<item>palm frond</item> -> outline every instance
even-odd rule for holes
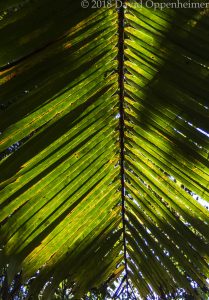
[[[126,76],[125,118],[126,132],[126,158],[127,218],[127,246],[131,262],[130,267],[130,273],[136,287],[143,286],[139,292],[144,298],[155,293],[162,297],[174,293],[179,288],[183,288],[194,294],[192,283],[196,282],[204,289],[207,284],[208,272],[208,220],[209,212],[191,195],[195,193],[208,201],[208,121],[208,102],[207,95],[209,91],[207,81],[209,75],[207,54],[209,43],[204,34],[208,27],[207,16],[191,10],[169,9],[155,11],[146,7],[139,8],[133,3],[128,5],[127,19],[129,24],[126,29],[126,67],[128,72]]]
[[[46,277],[51,282],[44,293],[49,297],[60,281],[68,276],[74,285],[74,294],[78,290],[81,295],[110,276],[121,260],[120,252],[121,244],[118,240],[121,232],[117,230],[120,219],[118,208],[120,196],[119,166],[116,166],[119,158],[118,147],[118,121],[116,117],[118,106],[118,96],[114,95],[117,89],[117,63],[115,59],[117,55],[117,23],[117,15],[113,10],[105,11],[104,9],[94,12],[87,11],[84,19],[78,23],[79,17],[75,17],[76,10],[81,6],[72,1],[64,1],[52,5],[57,14],[57,21],[62,20],[59,28],[53,23],[54,31],[47,27],[45,32],[42,20],[47,26],[51,23],[42,16],[47,13],[48,2],[36,2],[37,7],[43,5],[39,19],[33,30],[36,34],[26,39],[31,28],[27,27],[15,32],[18,36],[12,36],[18,43],[11,52],[2,51],[6,60],[12,59],[13,64],[2,71],[1,78],[4,103],[7,109],[1,112],[1,152],[20,140],[21,147],[1,161],[1,211],[0,215],[1,227],[1,265],[9,264],[8,277],[11,282],[16,273],[23,269],[22,281],[25,281],[38,273],[37,278],[32,284],[31,293],[39,293],[46,283]],[[11,26],[21,26],[23,20],[29,26],[29,20],[32,16],[31,26],[34,26],[36,9],[32,12],[26,3],[19,14],[13,17]],[[9,20],[5,20],[1,33],[3,37],[7,29]],[[94,271],[89,275],[89,267]],[[71,26],[66,27],[69,19]],[[101,267],[96,267],[99,260]],[[57,32],[61,35],[57,39]],[[88,275],[88,280],[83,281]]]
[[[121,283],[116,288],[114,298],[173,299],[184,290],[195,299],[201,299],[207,290],[208,267],[209,213],[201,202],[209,200],[208,78],[209,70],[208,9],[152,9],[133,1],[127,1],[128,7],[120,7],[118,12],[114,6],[98,9],[82,9],[80,3],[70,0],[51,1],[47,0],[9,0],[0,4],[0,81],[1,87],[0,138],[0,268],[6,268],[7,284],[11,283],[18,273],[22,283],[31,282],[27,297],[51,299],[60,282],[65,281],[75,299],[81,299],[90,290],[106,286],[121,275]]]

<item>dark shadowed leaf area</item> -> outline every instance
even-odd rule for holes
[[[203,7],[159,7],[160,1],[149,2],[125,1],[88,1],[88,8],[82,8],[81,0],[0,0],[0,300],[68,299],[87,300],[209,300],[209,100],[209,2],[205,1],[189,2]]]

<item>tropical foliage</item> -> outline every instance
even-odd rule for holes
[[[171,9],[155,10],[127,0],[126,6],[116,9],[114,0],[110,7],[83,9],[79,1],[67,0],[8,0],[0,2],[0,80],[1,88],[0,149],[1,153],[0,170],[0,267],[4,272],[2,279],[2,292],[7,286],[8,296],[2,294],[3,299],[15,297],[14,284],[18,278],[19,287],[27,286],[27,297],[52,299],[59,294],[59,288],[63,283],[73,299],[104,299],[110,297],[118,299],[173,299],[178,296],[187,295],[193,299],[206,299],[209,256],[208,246],[209,238],[209,213],[202,203],[209,200],[209,163],[208,159],[209,131],[208,113],[209,71],[209,9]],[[107,296],[107,287],[116,283],[114,292]],[[91,289],[98,292],[89,293]]]

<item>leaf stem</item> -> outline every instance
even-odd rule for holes
[[[125,4],[125,0],[121,0],[122,5],[118,8],[118,34],[119,38],[118,45],[118,71],[119,77],[118,81],[119,87],[119,100],[120,120],[119,118],[120,124],[120,158],[121,186],[122,208],[122,215],[123,237],[124,260],[125,268],[126,286],[127,292],[128,296],[128,285],[129,287],[128,278],[127,253],[126,240],[126,220],[125,216],[126,212],[125,203],[125,168],[124,164],[125,160],[124,134],[124,126],[125,128],[124,119],[124,64],[124,25],[125,13],[124,8]]]

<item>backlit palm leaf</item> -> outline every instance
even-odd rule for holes
[[[0,267],[7,267],[8,283],[20,270],[22,283],[35,276],[28,294],[36,298],[44,286],[44,297],[50,299],[60,282],[66,278],[75,298],[80,299],[90,289],[98,286],[124,273],[126,278],[116,292],[117,296],[125,283],[133,285],[136,296],[144,299],[157,295],[162,299],[166,295],[172,299],[174,293],[181,287],[194,297],[201,297],[206,289],[206,280],[208,276],[208,211],[192,195],[208,200],[208,165],[208,60],[209,40],[207,34],[209,27],[207,10],[173,9],[155,10],[130,3],[125,11],[126,24],[124,45],[125,57],[124,65],[125,77],[124,91],[120,75],[121,64],[119,38],[124,29],[118,27],[118,13],[113,4],[111,8],[91,9],[82,9],[79,2],[63,0],[53,1],[10,1],[0,4],[1,14],[0,32],[1,48],[1,111],[0,126],[1,134],[0,149],[2,153],[1,167],[0,218],[1,225],[0,232]],[[121,158],[123,131],[125,159]],[[124,292],[125,297],[130,300],[133,295],[127,286],[129,295]],[[121,191],[121,180],[125,179],[125,189]],[[125,165],[125,175],[121,167],[120,163]],[[121,197],[125,196],[125,207]],[[123,15],[122,7],[119,16]]]

